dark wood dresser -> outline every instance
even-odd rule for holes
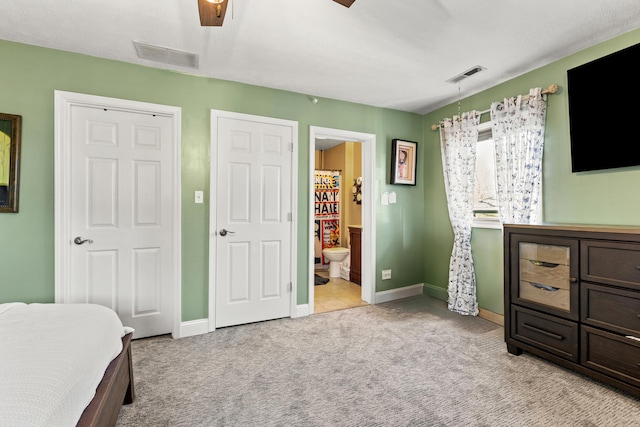
[[[361,237],[362,227],[353,227],[349,226],[350,246],[350,277],[349,281],[361,285]]]
[[[557,225],[504,225],[504,265],[505,339],[509,353],[519,355],[526,351],[619,388],[640,398],[640,228]]]

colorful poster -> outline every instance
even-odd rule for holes
[[[315,171],[315,240],[314,248],[316,264],[320,263],[324,265],[329,264],[322,255],[322,248],[340,247],[340,173],[336,171]]]

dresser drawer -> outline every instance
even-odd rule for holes
[[[531,236],[517,236],[513,247],[516,251],[511,261],[516,268],[511,271],[512,301],[519,305],[572,320],[578,320],[579,316],[578,307],[579,297],[577,284],[578,270],[578,241],[570,239],[546,238],[538,238],[531,242]]]
[[[623,381],[636,387],[640,387],[640,341],[635,340],[583,325],[581,328],[581,364],[592,369]]]
[[[631,335],[640,337],[640,291],[632,291],[584,282],[581,285],[581,320],[591,325],[610,330],[625,335]]]
[[[553,354],[571,361],[578,362],[578,323],[541,313],[514,305],[511,305],[511,337],[522,342],[535,346]]]
[[[532,282],[521,280],[519,290],[519,298],[535,303],[541,304],[561,310],[569,312],[571,310],[570,301],[571,294],[569,289],[564,289],[550,285],[546,282]]]
[[[521,279],[529,282],[536,283],[550,287],[564,289],[568,290],[570,287],[570,269],[568,265],[560,265],[553,263],[544,262],[524,259],[520,259],[520,275]]]
[[[581,243],[581,279],[583,280],[615,285],[626,286],[631,288],[640,290],[640,244],[615,242],[592,240],[583,240]]]
[[[566,246],[562,246],[550,244],[545,244],[530,242],[522,242],[519,244],[520,258],[523,259],[556,265],[564,265],[568,266],[570,262],[570,248]]]

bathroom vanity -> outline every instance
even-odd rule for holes
[[[349,281],[361,285],[361,238],[362,226],[349,226],[350,248],[350,266]]]

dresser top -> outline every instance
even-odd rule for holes
[[[538,223],[540,224],[504,224],[504,228],[505,232],[542,233],[546,234],[579,235],[583,235],[586,237],[606,237],[604,236],[595,236],[603,234],[614,236],[620,237],[619,235],[624,235],[633,240],[640,239],[640,226],[597,225],[585,224]]]

